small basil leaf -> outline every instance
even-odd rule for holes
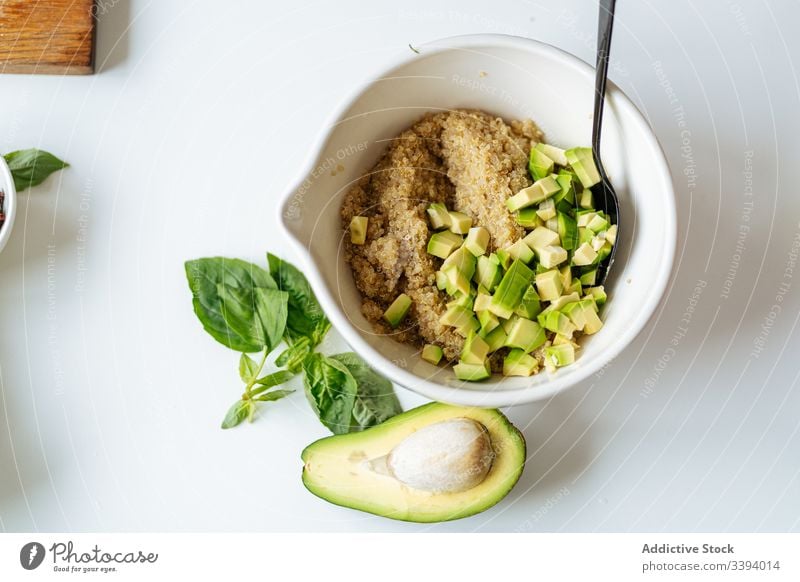
[[[402,412],[402,409],[391,382],[373,370],[361,357],[354,353],[349,352],[331,356],[331,358],[345,365],[357,383],[357,393],[353,408],[351,432],[356,432],[377,425]]]
[[[260,396],[255,399],[263,402],[270,401],[275,401],[283,398],[294,392],[294,390],[281,389],[283,390],[274,390]]]
[[[275,289],[256,288],[255,293],[255,307],[268,351],[271,351],[280,344],[284,335],[288,313],[288,293]]]
[[[66,168],[69,164],[59,159],[48,152],[36,149],[27,149],[8,153],[4,157],[13,176],[15,187],[18,192],[37,185],[41,183],[54,172]]]
[[[259,372],[258,365],[255,361],[246,354],[242,353],[240,358],[239,367],[240,378],[241,378],[243,382],[248,383],[252,381]]]
[[[305,276],[293,265],[269,253],[267,256],[271,275],[277,283],[278,288],[289,293],[286,335],[289,342],[293,343],[303,337],[308,337],[315,346],[321,342],[330,325]]]
[[[206,331],[217,341],[230,348],[240,352],[257,352],[263,348],[259,345],[254,345],[248,337],[244,337],[229,327],[224,319],[222,301],[218,292],[219,285],[228,288],[241,289],[250,294],[256,288],[276,288],[276,284],[268,272],[261,268],[245,261],[220,257],[198,259],[185,262],[185,269],[188,282],[193,295],[193,305],[195,313]]]
[[[268,388],[280,385],[292,379],[295,374],[288,371],[283,370],[262,377],[256,380],[255,383],[263,387]]]
[[[321,422],[335,434],[343,434],[350,431],[351,419],[357,391],[357,384],[347,367],[336,360],[315,353],[306,357],[303,363],[303,368],[305,372],[304,383],[307,397]]]
[[[243,422],[247,418],[251,417],[255,409],[255,404],[250,400],[239,400],[230,407],[221,425],[221,429],[228,429],[236,426]]]

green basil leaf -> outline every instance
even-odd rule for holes
[[[221,301],[223,318],[228,328],[257,349],[248,351],[261,351],[267,346],[263,328],[259,318],[256,314],[256,293],[244,289],[229,287],[220,284],[216,290]]]
[[[228,429],[236,426],[252,416],[255,410],[255,403],[250,400],[239,400],[230,407],[221,425],[221,429]]]
[[[283,390],[274,390],[260,396],[255,399],[263,402],[270,401],[275,401],[283,398],[294,392],[294,390],[281,389]]]
[[[14,180],[15,187],[18,192],[37,185],[41,183],[54,172],[65,168],[70,165],[48,152],[36,149],[27,149],[12,152],[4,155]]]
[[[301,370],[303,361],[312,350],[310,338],[302,337],[281,353],[276,359],[275,364],[280,367],[286,367],[290,371],[296,373]]]
[[[185,267],[188,282],[193,295],[193,305],[195,313],[205,329],[214,339],[233,350],[251,353],[260,351],[263,347],[261,342],[253,342],[250,337],[244,336],[229,327],[223,314],[223,303],[218,291],[220,287],[242,290],[244,304],[255,305],[252,296],[254,288],[277,289],[276,283],[267,271],[245,261],[220,257],[214,257],[187,261]]]
[[[293,343],[303,337],[309,338],[314,346],[322,341],[330,326],[329,322],[317,300],[305,276],[293,265],[269,253],[267,256],[271,275],[276,280],[278,288],[289,293],[286,335],[289,342]]]
[[[281,343],[285,331],[288,314],[288,293],[275,289],[257,288],[255,292],[255,307],[268,351],[271,351]]]
[[[315,353],[308,356],[303,363],[305,374],[304,383],[307,397],[320,420],[325,426],[335,434],[342,434],[350,431],[351,419],[358,385],[346,366],[336,360]]]
[[[251,390],[251,395],[255,396],[267,391],[271,388],[284,384],[293,378],[295,374],[285,370],[283,371],[279,371],[260,378],[255,382],[257,386]]]
[[[330,357],[346,366],[357,383],[357,393],[353,408],[352,421],[350,432],[356,432],[377,425],[402,412],[402,408],[390,381],[373,370],[361,357],[354,353],[350,352],[332,356]]]
[[[267,387],[271,387],[283,384],[293,378],[296,375],[290,371],[282,370],[259,378],[255,382],[256,384]]]
[[[259,371],[258,364],[246,354],[242,353],[240,358],[239,367],[239,374],[243,382],[247,383],[251,382]]]

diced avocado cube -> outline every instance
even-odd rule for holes
[[[451,306],[453,307],[448,307],[444,314],[440,317],[439,322],[443,325],[457,328],[468,324],[470,319],[473,319],[472,311],[469,309],[462,306]]]
[[[527,229],[532,229],[543,224],[542,220],[537,216],[538,209],[534,207],[522,208],[517,212],[516,217],[517,224]]]
[[[560,192],[556,194],[553,198],[556,204],[558,204],[563,201],[571,207],[575,201],[575,188],[572,174],[568,172],[561,172],[556,176],[556,180],[560,187]]]
[[[541,248],[537,250],[538,257],[541,264],[546,267],[555,267],[567,260],[568,256],[567,252],[563,247],[552,245]]]
[[[537,214],[541,220],[545,221],[550,219],[556,216],[556,211],[555,204],[552,198],[550,198],[539,204]]]
[[[513,257],[509,254],[507,250],[503,249],[498,249],[494,255],[497,259],[500,265],[503,270],[507,270],[510,266],[513,261]]]
[[[501,320],[501,325],[506,333],[507,334],[511,329],[519,317],[517,314],[512,314],[509,318]]]
[[[423,348],[421,355],[422,359],[436,366],[441,360],[443,356],[443,351],[441,347],[437,345],[431,344],[426,344]]]
[[[596,281],[597,269],[596,268],[589,270],[580,275],[580,280],[581,284],[587,286],[591,286],[595,285]]]
[[[478,285],[486,288],[489,292],[493,291],[502,278],[502,270],[496,255],[491,255],[490,257],[482,256],[478,257],[477,262],[476,270],[473,278]]]
[[[552,341],[552,345],[570,344],[571,345],[576,346],[575,342],[571,338],[567,338],[567,337],[559,334],[555,334]]]
[[[582,210],[577,213],[577,219],[576,217],[578,227],[586,228],[591,220],[597,215],[597,212],[593,210]]]
[[[498,326],[488,334],[484,338],[489,346],[490,353],[496,351],[505,345],[507,335],[502,326]]]
[[[484,255],[489,243],[490,236],[488,230],[483,227],[474,227],[469,229],[464,245],[470,253],[477,257]]]
[[[567,304],[562,307],[560,311],[569,318],[577,330],[583,331],[586,324],[586,318],[584,315],[586,308],[580,301],[576,301]],[[594,313],[592,309],[588,309]]]
[[[512,349],[504,359],[503,368],[503,376],[531,376],[538,368],[538,361],[521,349]]]
[[[536,181],[533,185],[519,191],[518,193],[507,199],[506,204],[509,211],[515,212],[521,209],[541,202],[560,191],[560,187],[554,176],[546,176]]]
[[[607,229],[609,225],[608,221],[606,220],[597,213],[594,217],[593,216],[587,225],[589,229],[596,233],[600,232]]]
[[[599,308],[597,304],[593,295],[587,293],[580,302],[585,306],[583,307],[589,308],[595,311],[596,313],[599,312]]]
[[[586,209],[590,209],[594,208],[594,201],[592,192],[588,187],[581,192],[579,203],[579,207]]]
[[[574,363],[575,359],[575,351],[574,346],[570,343],[562,343],[564,344],[553,345],[545,348],[545,360],[555,367],[562,367]]]
[[[351,244],[364,245],[366,240],[368,227],[368,217],[360,216],[354,216],[351,220],[349,229],[350,229]]]
[[[594,236],[590,243],[590,244],[595,251],[599,252],[606,243],[605,239],[598,236]],[[603,234],[605,233],[600,233]]]
[[[571,285],[565,288],[565,293],[570,294],[574,293],[580,295],[582,294],[582,284],[579,279],[574,279]]]
[[[455,331],[461,335],[461,336],[466,337],[472,332],[476,332],[480,329],[480,324],[476,317],[470,315],[469,319],[461,325],[454,327]]]
[[[538,323],[531,320],[519,317],[507,332],[506,346],[509,347],[522,349],[526,352],[530,352],[545,343],[546,339],[546,335],[544,330]]]
[[[565,150],[542,142],[536,144],[535,149],[539,151],[552,160],[558,165],[565,166],[568,164],[567,159],[565,154]]]
[[[435,276],[436,285],[439,290],[445,290],[448,286],[448,281],[447,276],[444,272],[440,271],[436,271]]]
[[[605,291],[603,286],[599,286],[586,289],[586,295],[592,295],[596,305],[600,306],[604,305],[607,299],[607,295]]]
[[[583,186],[587,189],[600,182],[600,175],[595,165],[592,148],[586,147],[576,147],[565,151],[565,157]]]
[[[451,223],[449,228],[451,232],[458,234],[467,234],[473,223],[473,219],[469,216],[463,213],[455,211],[450,211],[449,214]]]
[[[554,269],[537,274],[535,278],[536,288],[541,299],[545,301],[552,301],[558,298],[563,291],[563,287],[559,271]]]
[[[491,302],[491,295],[479,291],[474,300],[473,306],[473,310],[477,312],[484,311],[488,309]]]
[[[444,228],[449,228],[451,225],[451,221],[449,212],[444,204],[440,203],[433,203],[428,206],[427,211],[432,228],[436,230]]]
[[[401,293],[383,314],[383,318],[395,329],[405,317],[409,310],[412,304],[412,300],[408,295]]]
[[[603,323],[596,312],[592,309],[585,309],[583,313],[585,317],[585,325],[583,331],[584,333],[589,335],[597,333],[603,326]]]
[[[442,272],[446,275],[447,281],[446,292],[450,295],[455,295],[457,292],[468,296],[470,292],[470,282],[458,268],[457,264],[452,264],[443,267]]]
[[[557,232],[558,230],[558,221],[556,217],[551,218],[545,221],[545,227],[552,231]]]
[[[455,298],[455,299],[447,303],[447,307],[455,306],[464,307],[471,310],[473,309],[473,296],[469,294],[458,293]]]
[[[491,376],[491,372],[488,360],[481,364],[473,364],[462,362],[460,362],[454,366],[454,373],[458,379],[466,381],[479,381],[487,378]]]
[[[534,258],[534,253],[528,245],[522,240],[518,240],[505,250],[512,259],[519,260],[527,264]]]
[[[557,232],[555,232],[545,227],[541,226],[536,228],[523,239],[528,246],[535,251],[543,247],[560,244],[560,238]]]
[[[549,311],[551,312],[541,314],[540,321],[542,326],[546,329],[563,335],[570,338],[576,329],[575,325],[570,320],[568,317],[559,311]]]
[[[463,245],[451,253],[444,261],[441,269],[444,270],[451,265],[455,265],[457,268],[464,276],[468,281],[472,278],[474,274],[476,266],[476,259]]]
[[[573,278],[572,275],[572,271],[569,265],[564,265],[558,269],[562,282],[562,288],[566,289],[571,286]]]
[[[574,250],[578,245],[579,235],[576,221],[571,217],[565,213],[559,212],[557,216],[558,224],[558,232],[562,247],[567,250]]]
[[[618,229],[617,225],[611,225],[606,232],[605,239],[609,244],[613,246],[616,242],[617,230]]]
[[[572,264],[576,266],[582,266],[591,265],[597,257],[597,252],[592,247],[590,243],[583,243],[574,251],[572,259]]]
[[[483,364],[489,353],[489,347],[483,338],[474,332],[470,332],[463,346],[460,356],[460,362],[471,364]]]
[[[536,317],[541,311],[541,305],[540,298],[534,286],[531,283],[527,288],[519,305],[515,311],[515,314],[530,319]]]
[[[611,254],[613,247],[606,242],[597,252],[597,258],[595,259],[594,264],[600,264],[604,260]]]
[[[441,231],[433,234],[429,240],[427,247],[427,252],[432,255],[446,260],[454,251],[462,245],[463,239],[457,234],[447,231]]]
[[[590,244],[594,237],[594,233],[590,229],[583,227],[579,227],[578,230],[579,234],[577,246],[576,248],[585,243],[589,243]]]
[[[500,325],[499,319],[491,311],[485,310],[477,312],[480,325],[480,334],[484,337]]]
[[[526,288],[534,276],[532,271],[520,260],[515,260],[504,275],[493,296],[489,309],[494,313],[500,317],[509,318],[519,304],[525,292]]]
[[[569,303],[578,301],[582,298],[576,293],[572,293],[568,294],[563,294],[559,297],[551,302],[543,312],[548,312],[556,310],[560,310],[561,308]]]
[[[548,175],[553,171],[555,161],[538,149],[534,148],[530,151],[528,166],[530,173],[534,180],[538,180]]]

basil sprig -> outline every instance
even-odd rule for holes
[[[294,391],[277,388],[303,372],[305,393],[320,421],[335,434],[359,431],[382,422],[402,411],[391,382],[376,373],[355,352],[326,356],[315,351],[331,327],[306,278],[295,266],[268,253],[269,272],[247,261],[221,257],[205,258],[189,261],[184,266],[193,297],[194,311],[206,331],[216,340],[229,348],[240,352],[239,374],[244,386],[243,395],[228,409],[221,426],[226,429],[254,419],[259,403],[280,400]],[[275,366],[282,369],[262,375],[268,357],[283,342],[287,347],[275,358]],[[260,353],[259,359],[250,358],[250,353]]]

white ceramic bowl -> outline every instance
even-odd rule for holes
[[[17,197],[13,179],[9,167],[1,155],[0,157],[0,191],[4,192],[5,196],[3,209],[5,214],[5,220],[2,226],[0,226],[0,253],[10,238],[16,212],[16,207]]]
[[[570,54],[533,40],[500,35],[481,35],[450,38],[420,46],[420,54],[410,53],[359,87],[335,112],[317,140],[299,183],[289,191],[281,209],[281,221],[301,255],[305,272],[331,322],[355,351],[394,382],[435,400],[470,406],[490,407],[507,406],[546,398],[589,377],[620,353],[639,333],[660,302],[671,271],[676,243],[675,200],[667,163],[656,139],[641,113],[617,87],[609,84],[604,118],[602,158],[621,201],[621,220],[616,262],[607,285],[610,298],[602,313],[606,325],[598,334],[584,339],[576,363],[551,374],[544,372],[529,378],[494,378],[480,383],[458,382],[449,368],[433,366],[420,358],[417,349],[374,333],[360,311],[361,300],[342,252],[343,232],[338,211],[343,197],[352,183],[369,170],[386,150],[387,142],[427,112],[460,108],[478,108],[509,119],[533,118],[545,132],[547,141],[561,146],[590,145],[594,79],[594,69]]]

